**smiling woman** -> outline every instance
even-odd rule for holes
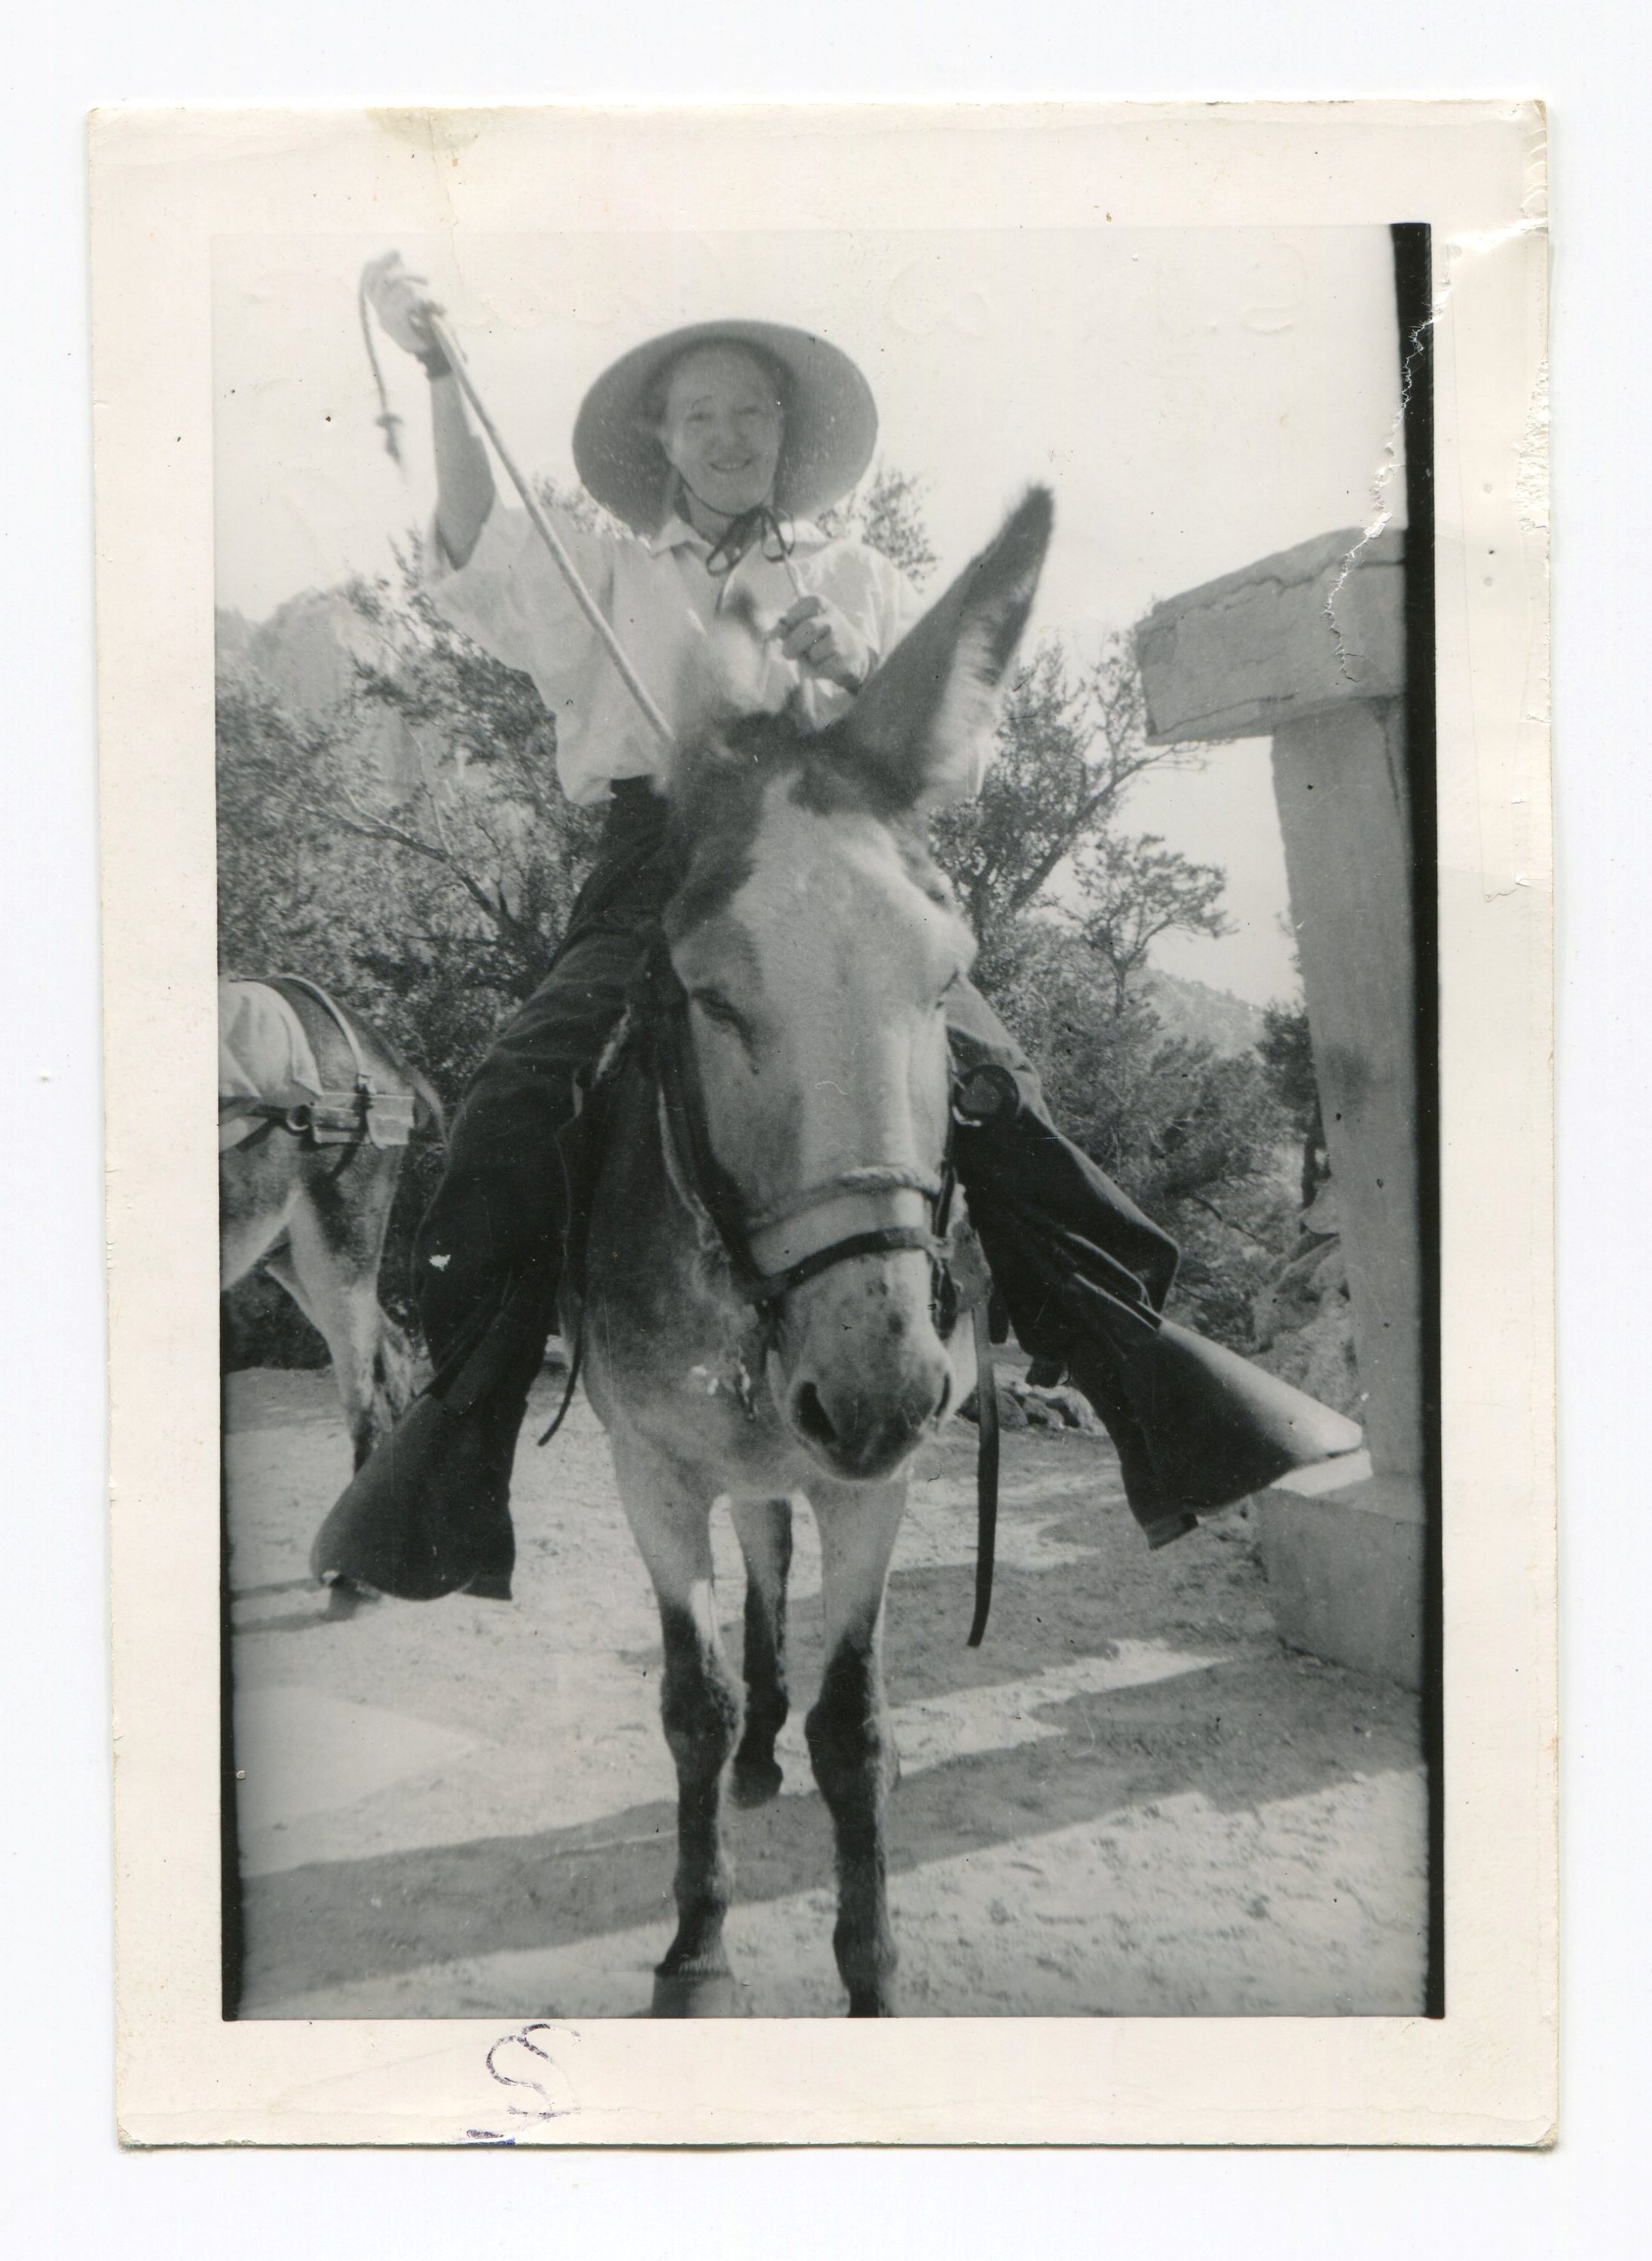
[[[781,377],[776,367],[759,360],[755,349],[733,344],[713,344],[688,350],[666,371],[655,437],[677,475],[688,517],[699,532],[710,535],[722,530],[717,524],[767,503],[773,490],[785,427]]]
[[[670,362],[649,394],[661,405],[650,427],[672,474],[664,498],[713,548],[708,563],[715,574],[736,563],[753,528],[775,537],[785,556],[791,541],[777,517],[774,502],[786,425],[784,400],[789,390],[782,367],[759,348],[733,342],[693,347]],[[870,650],[845,614],[820,596],[798,585],[797,599],[770,631],[784,657],[806,666],[816,678],[851,692],[858,689],[868,671]]]

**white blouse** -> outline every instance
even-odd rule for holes
[[[470,557],[461,568],[438,563],[427,579],[432,599],[444,617],[504,664],[529,673],[557,723],[558,776],[568,798],[579,804],[603,800],[614,779],[661,774],[668,756],[571,597],[565,581],[526,515],[494,506]],[[548,513],[587,586],[669,724],[681,726],[710,625],[732,605],[750,607],[760,638],[797,599],[788,566],[753,546],[728,575],[715,578],[705,570],[711,546],[679,516],[651,538],[593,533],[553,506]],[[914,622],[921,607],[910,584],[889,560],[858,540],[830,537],[810,520],[794,521],[790,564],[805,592],[818,593],[840,609],[880,660]],[[800,670],[773,642],[751,640],[741,670],[740,699],[759,711],[779,711],[794,693],[809,724],[821,729],[848,708],[851,693]],[[442,561],[441,541],[433,538],[428,555]],[[975,790],[974,777],[957,781],[964,794]]]

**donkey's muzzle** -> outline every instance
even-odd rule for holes
[[[877,1482],[894,1473],[947,1409],[952,1386],[951,1365],[937,1344],[933,1356],[913,1353],[894,1363],[894,1370],[873,1378],[857,1375],[836,1378],[811,1372],[794,1375],[786,1394],[786,1413],[794,1431],[833,1474],[851,1482]]]

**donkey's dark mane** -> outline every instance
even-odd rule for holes
[[[670,791],[672,850],[681,882],[663,915],[666,936],[674,942],[719,914],[751,876],[754,848],[766,792],[775,779],[790,778],[792,799],[813,813],[870,815],[888,828],[909,875],[929,898],[949,908],[957,907],[951,886],[930,854],[923,819],[840,728],[816,734],[801,730],[789,714],[747,715],[680,758]]]

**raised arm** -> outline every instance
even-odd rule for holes
[[[451,563],[462,567],[470,556],[492,507],[496,488],[485,447],[473,428],[458,385],[440,348],[435,344],[423,317],[430,303],[422,277],[410,273],[393,252],[370,264],[365,277],[367,295],[388,337],[423,364],[430,383],[437,493],[435,518],[438,535]]]

